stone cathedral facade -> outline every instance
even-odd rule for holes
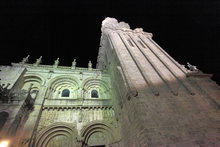
[[[25,58],[19,63],[14,63],[10,66],[0,66],[0,139],[0,143],[14,147],[93,147],[97,146],[102,147],[106,146],[117,147],[185,147],[220,146],[220,87],[210,79],[211,74],[205,74],[194,66],[188,63],[188,68],[180,64],[165,52],[152,38],[152,34],[145,32],[140,28],[132,30],[127,23],[119,22],[113,18],[106,18],[102,23],[102,33],[96,69],[92,68],[92,64],[90,61],[87,68],[82,68],[76,67],[76,61],[74,60],[71,67],[59,66],[59,58],[55,60],[54,65],[45,65],[41,64],[41,56],[33,65],[27,62],[29,56]]]

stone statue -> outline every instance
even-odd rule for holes
[[[74,61],[72,63],[72,67],[70,68],[75,69],[76,65],[76,59],[74,59]]]
[[[35,63],[36,67],[37,66],[42,62],[42,56],[39,56],[41,57],[37,59]]]
[[[21,62],[19,63],[23,64],[28,62],[28,59],[30,55],[26,56],[28,57],[23,58]]]
[[[88,66],[89,69],[92,69],[92,65],[91,61],[89,61]]]
[[[188,68],[189,66],[190,71],[198,71],[197,67],[193,65],[191,65],[188,61],[187,64]]]
[[[54,61],[54,67],[57,67],[59,64],[59,58],[56,58],[58,59]]]

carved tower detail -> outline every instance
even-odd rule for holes
[[[119,22],[113,18],[106,18],[102,23],[102,34],[98,59],[97,68],[102,69],[107,69],[112,81],[112,87],[115,87],[112,93],[115,101],[116,109],[116,115],[121,124],[122,146],[197,146],[201,145],[208,146],[218,146],[220,142],[218,140],[220,135],[218,132],[219,124],[220,95],[219,86],[209,78],[212,76],[204,73],[188,63],[189,70],[180,64],[165,52],[152,38],[153,34],[144,32],[142,28],[131,29],[127,23]]]

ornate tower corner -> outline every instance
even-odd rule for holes
[[[131,29],[127,23],[119,22],[113,18],[106,18],[102,23],[102,35],[101,37],[97,68],[106,69],[110,75],[113,89],[114,103],[116,111],[116,115],[120,118],[122,138],[127,138],[122,141],[125,146],[159,146],[163,145],[172,146],[193,146],[202,145],[207,146],[220,144],[217,139],[220,135],[217,131],[216,127],[218,126],[220,102],[219,96],[220,96],[219,86],[212,81],[209,74],[205,74],[194,66],[188,63],[188,68],[180,64],[176,61],[152,39],[153,35],[150,33],[144,32],[142,28]],[[213,139],[212,133],[215,134]],[[194,132],[190,132],[193,128]],[[211,129],[206,130],[207,127]]]

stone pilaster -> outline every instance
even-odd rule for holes
[[[41,89],[40,89],[37,97],[36,98],[33,110],[29,115],[29,116],[22,130],[22,138],[21,138],[19,143],[18,146],[27,147],[34,143],[35,136],[36,130],[41,114],[43,104],[47,88],[45,86],[41,86]]]

